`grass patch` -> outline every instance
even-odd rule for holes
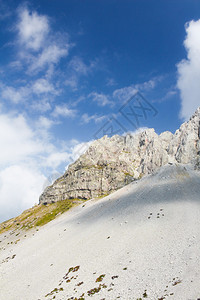
[[[61,214],[65,212],[70,209],[70,208],[74,206],[72,202],[72,200],[64,200],[57,202],[51,205],[53,205],[53,206],[51,210],[42,216],[36,221],[35,226],[42,226],[46,224],[54,219],[55,219],[58,214]]]
[[[85,202],[84,200],[76,199],[67,199],[65,200],[64,200],[49,204],[45,205],[41,204],[35,206],[27,210],[26,210],[20,215],[16,217],[4,222],[0,224],[0,234],[9,230],[13,231],[22,229],[27,230],[33,228],[33,227],[42,226],[46,224],[54,219],[59,215],[67,211],[71,208],[83,202]]]

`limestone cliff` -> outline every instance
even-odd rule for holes
[[[198,168],[200,164],[200,107],[195,113],[188,122],[183,123],[179,129],[173,134],[169,131],[157,135],[153,129],[148,129],[140,133],[133,135],[120,136],[116,135],[110,138],[106,136],[98,140],[94,141],[87,151],[75,163],[71,164],[63,176],[56,180],[53,185],[47,187],[40,197],[40,203],[48,203],[71,198],[87,199],[107,194],[122,187],[134,180],[138,179],[142,176],[150,173],[159,167],[168,163],[192,163]]]

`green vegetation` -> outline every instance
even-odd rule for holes
[[[62,286],[61,288],[57,289],[59,288],[56,288],[49,293],[44,296],[47,297],[53,295],[55,293],[60,293],[58,292],[63,291],[63,290]],[[55,298],[54,297],[54,299],[55,299]]]
[[[54,219],[59,214],[61,214],[70,209],[73,205],[72,200],[63,200],[58,202],[54,204],[56,204],[54,208],[49,212],[48,212],[42,216],[36,221],[35,226],[41,226],[46,224]]]
[[[69,277],[68,276],[70,272],[77,272],[79,270],[80,266],[75,266],[77,267],[70,267],[68,271],[63,278],[63,279],[67,280]]]
[[[97,165],[90,165],[82,167],[82,169],[88,170],[92,168],[98,169],[102,170],[104,167],[105,166]]]
[[[9,230],[13,230],[13,231],[22,229],[27,230],[38,226],[42,226],[46,224],[54,219],[59,215],[65,212],[71,208],[81,203],[85,202],[85,200],[77,199],[67,199],[65,200],[64,200],[49,204],[45,205],[41,204],[35,206],[27,210],[26,210],[20,215],[15,218],[11,219],[0,224],[0,234]]]
[[[100,292],[101,288],[101,284],[100,286],[92,289],[88,291],[87,292],[88,296],[91,296],[99,292]]]
[[[134,177],[134,173],[131,174],[127,172],[124,172],[125,176],[127,176]]]
[[[101,199],[109,195],[111,193],[105,193],[96,197],[94,198],[97,199]]]
[[[148,296],[146,292],[146,289],[143,294],[143,297],[145,298],[149,297]]]
[[[96,282],[101,282],[105,276],[105,274],[103,274],[99,276],[96,280]]]

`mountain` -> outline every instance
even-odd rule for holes
[[[200,236],[200,172],[194,169],[193,165],[183,164],[168,164],[148,175],[144,176],[141,180],[135,181],[102,199],[95,199],[89,200],[71,209],[46,225],[26,231],[7,231],[0,235],[0,299],[13,300],[46,300],[76,300],[101,299],[112,300],[116,299],[129,300],[147,299],[156,300],[168,299],[177,300],[196,300],[200,298],[200,258],[199,254]],[[58,203],[43,205],[44,209]]]
[[[87,151],[74,163],[70,165],[64,175],[59,178],[50,186],[45,189],[39,200],[40,203],[50,203],[67,199],[88,199],[108,194],[135,180],[139,179],[146,174],[150,174],[158,168],[168,163],[182,163],[184,164],[191,163],[197,168],[199,168],[200,162],[200,109],[199,107],[188,122],[183,123],[179,129],[173,134],[168,131],[164,132],[159,135],[155,133],[154,129],[148,129],[140,133],[133,135],[120,136],[116,135],[110,138],[106,136],[98,140],[94,141]]]
[[[19,299],[28,300],[87,300],[92,298],[96,300],[111,300],[115,299],[132,300],[150,299],[155,300],[171,299],[176,300],[200,300],[200,259],[199,255],[200,235],[200,161],[200,109],[198,109],[188,122],[182,124],[175,134],[168,132],[157,135],[152,128],[135,135],[105,137],[94,142],[83,156],[71,165],[63,176],[56,180],[54,184],[46,189],[40,198],[40,203],[17,217],[0,224],[0,299],[13,300]]]

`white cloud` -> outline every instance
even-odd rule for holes
[[[135,85],[135,88],[141,90],[141,91],[144,90],[150,90],[154,88],[156,85],[158,80],[159,81],[161,80],[159,79],[163,77],[155,77],[157,78],[151,79],[148,81],[141,83]]]
[[[13,165],[6,168],[0,171],[0,222],[15,216],[19,214],[24,210],[31,207],[38,202],[39,196],[42,192],[45,176],[41,174],[38,170],[34,170],[31,168],[18,164],[17,165]]]
[[[46,142],[38,137],[39,132],[35,132],[29,127],[25,118],[20,115],[16,116],[1,114],[0,117],[0,138],[1,142],[0,169],[0,220],[4,220],[13,216],[37,202],[42,186],[45,176],[39,171],[38,166],[40,166],[39,157],[45,154],[48,155],[49,147],[50,145]]]
[[[83,58],[77,57],[79,56],[74,56],[69,63],[68,67],[74,71],[78,75],[87,75],[89,71],[90,72],[96,65],[96,62],[92,62],[88,65],[86,65],[82,59]]]
[[[27,97],[29,94],[29,90],[25,87],[21,87],[18,89],[15,88],[11,86],[6,86],[2,88],[2,93],[1,95],[3,99],[10,101],[17,104],[27,99]]]
[[[45,162],[45,164],[47,167],[51,167],[52,169],[56,169],[61,163],[65,163],[69,160],[70,154],[69,152],[54,152],[50,154],[47,158]]]
[[[186,37],[184,41],[184,45],[186,49],[187,53],[187,58],[178,63],[177,67],[178,71],[178,76],[177,87],[179,88],[181,97],[181,108],[180,117],[186,120],[192,115],[198,106],[200,106],[200,20],[195,21],[193,20],[189,22],[185,25],[186,33]]]
[[[75,116],[76,112],[76,110],[72,109],[70,109],[66,106],[68,105],[56,105],[54,111],[52,112],[52,116],[55,117],[60,117],[58,116],[65,117],[71,117]]]
[[[1,93],[1,97],[6,100],[7,100],[16,104],[23,102],[26,100],[29,100],[29,102],[35,98],[34,94],[35,95],[39,96],[43,94],[45,94],[58,95],[60,91],[55,89],[52,83],[51,83],[47,80],[43,78],[40,78],[35,81],[31,82],[30,82],[25,86],[16,87],[12,86],[7,86],[2,84],[0,87]]]
[[[56,123],[55,122],[48,118],[43,116],[40,116],[38,121],[37,119],[37,127],[40,129],[47,129],[51,128],[52,125]]]
[[[64,81],[65,85],[71,87],[73,91],[76,91],[77,89],[78,83],[80,79],[81,76],[86,76],[96,67],[97,63],[96,61],[89,62],[88,64],[85,63],[82,58],[78,56],[74,56],[70,61],[68,65],[68,70],[67,68],[68,74],[68,78]]]
[[[99,123],[108,118],[105,116],[99,116],[95,114],[96,115],[89,116],[86,112],[84,115],[83,113],[81,120],[82,118],[82,122],[87,124],[88,123],[93,120],[95,123]]]
[[[171,86],[164,96],[160,98],[158,98],[160,99],[155,101],[158,102],[162,102],[167,100],[176,95],[177,95],[178,91],[176,87],[172,86]]]
[[[30,104],[29,108],[32,110],[39,111],[37,112],[43,113],[48,111],[51,110],[51,105],[49,97],[44,97],[46,98],[40,98],[40,100],[38,101],[34,101]]]
[[[16,162],[23,162],[33,155],[35,155],[45,150],[43,143],[40,143],[34,133],[27,124],[27,123],[24,117],[20,115],[16,116],[2,115],[1,113],[0,118],[0,135],[1,145],[0,166],[9,165]]]
[[[67,44],[63,46],[51,45],[45,48],[42,52],[42,53],[37,56],[32,58],[32,63],[31,63],[29,68],[29,72],[33,72],[33,71],[37,72],[46,67],[49,67],[49,65],[58,63],[61,58],[67,56],[68,54],[69,45]]]
[[[115,98],[122,102],[126,101],[134,95],[139,91],[146,91],[154,89],[158,82],[162,81],[163,80],[163,76],[156,76],[158,77],[153,77],[153,78],[147,81],[140,83],[133,85],[135,84],[133,84],[129,86],[117,89],[113,92],[113,98]]]
[[[27,48],[28,48],[35,51],[39,50],[43,45],[45,38],[49,31],[49,22],[47,16],[41,15],[40,15],[36,12],[31,12],[26,8],[24,8],[19,10],[19,21],[17,25],[17,28],[19,36],[19,40],[21,44]]]
[[[76,73],[86,75],[88,71],[89,68],[87,66],[80,57],[74,56],[76,57],[73,57],[71,61],[69,63],[69,67],[75,71]]]
[[[9,67],[13,70],[13,69],[20,70],[22,68],[22,64],[20,60],[14,60],[16,61],[12,61],[9,63]]]
[[[64,81],[65,85],[70,87],[74,90],[77,90],[78,82],[78,78],[76,76],[72,76],[72,77],[66,80],[65,79],[65,83]]]
[[[68,42],[68,36],[66,33],[54,32],[51,27],[48,16],[39,14],[35,11],[30,11],[27,7],[23,7],[18,10],[18,21],[15,28],[18,34],[17,44],[18,46],[18,53],[17,60],[10,65],[13,67],[22,68],[26,68],[29,75],[36,74],[41,71],[45,71],[47,73],[52,73],[53,66],[57,64],[60,60],[62,58],[68,55],[69,48],[73,45]]]
[[[106,86],[115,86],[116,85],[116,81],[112,78],[107,78],[106,81]]]
[[[32,109],[44,112],[51,109],[51,103],[53,99],[54,101],[55,96],[59,95],[61,91],[59,88],[55,88],[55,87],[51,82],[44,78],[40,78],[33,81],[26,84],[28,85],[22,85],[18,87],[12,86],[7,86],[1,83],[0,82],[0,86],[1,98],[3,99],[11,102],[15,104],[21,104],[26,102],[24,101],[27,101],[29,105],[28,107]]]
[[[91,97],[94,102],[98,102],[96,103],[100,106],[104,106],[108,105],[113,106],[114,104],[109,98],[109,96],[102,93],[93,92],[89,94],[88,97]]]
[[[49,93],[55,93],[55,91],[54,86],[45,79],[43,78],[39,78],[41,79],[36,80],[34,83],[32,88],[34,93],[38,94]]]
[[[123,87],[125,88],[116,89],[113,93],[113,98],[117,98],[119,100],[123,102],[129,100],[129,98],[137,93],[138,91],[135,87],[135,86],[131,85],[133,86]]]
[[[36,131],[40,133],[38,135],[42,138],[43,138],[47,141],[51,139],[52,137],[52,135],[50,133],[50,129],[51,129],[53,125],[57,124],[58,123],[44,116],[40,116],[38,120],[37,119],[35,123]],[[52,149],[52,146],[51,147]]]

